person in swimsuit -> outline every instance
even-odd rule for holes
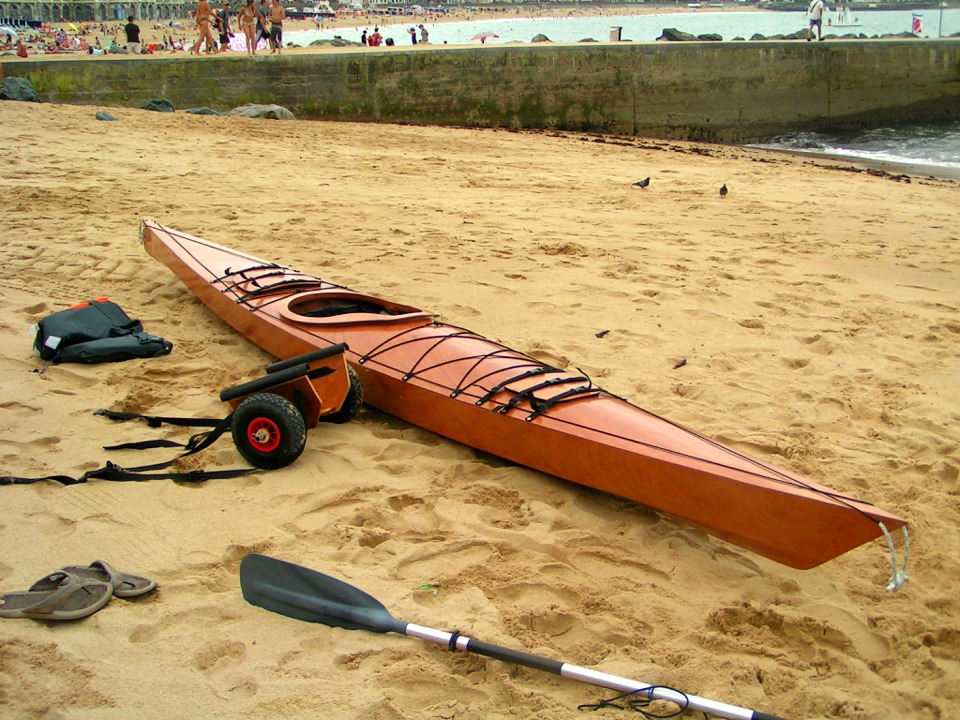
[[[252,56],[256,54],[256,49],[258,41],[256,37],[256,31],[258,23],[263,23],[264,19],[259,10],[255,5],[253,0],[247,0],[247,4],[238,11],[238,21],[244,33],[246,41],[247,53]]]
[[[285,11],[279,0],[273,0],[269,10],[269,18],[271,23],[270,36],[270,43],[272,47],[271,54],[275,53],[280,54],[282,47],[282,23],[285,18]]]
[[[190,50],[191,54],[200,54],[200,48],[204,41],[206,41],[206,52],[216,52],[216,47],[210,27],[212,12],[207,0],[199,0],[196,11],[196,20],[199,30],[199,35],[197,41]]]

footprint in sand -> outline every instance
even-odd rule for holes
[[[66,709],[83,717],[86,709],[102,712],[108,708],[115,708],[114,700],[94,688],[94,673],[88,665],[71,658],[69,653],[60,650],[57,643],[37,643],[15,638],[6,638],[0,652],[0,664],[4,669],[3,681],[0,685],[0,695],[3,699],[4,717],[63,717],[55,708]]]
[[[799,370],[805,368],[811,364],[811,358],[792,358],[782,357],[781,362],[787,367],[794,370]]]
[[[248,676],[243,664],[247,651],[246,645],[238,641],[219,640],[207,644],[194,654],[192,663],[194,667],[204,673],[214,684],[215,692],[224,699],[245,698],[253,697],[258,692],[258,683]]]
[[[193,655],[192,665],[199,670],[206,672],[212,672],[219,668],[239,665],[246,655],[246,647],[244,643],[237,641],[218,640],[204,646]]]

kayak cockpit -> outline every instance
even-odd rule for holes
[[[342,290],[330,290],[302,293],[293,295],[283,301],[279,309],[279,314],[288,321],[311,325],[367,324],[390,324],[408,322],[414,320],[432,320],[433,314],[414,307],[395,303],[371,296]]]

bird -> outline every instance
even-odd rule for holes
[[[719,191],[720,197],[725,198],[728,193],[727,185],[723,184]]]
[[[648,187],[650,183],[650,176],[632,184],[634,187],[638,187],[644,189]]]

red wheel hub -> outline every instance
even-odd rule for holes
[[[260,417],[252,420],[247,427],[247,438],[251,446],[258,451],[264,453],[268,453],[275,450],[279,447],[281,440],[281,433],[277,424],[271,419],[264,417]]]

